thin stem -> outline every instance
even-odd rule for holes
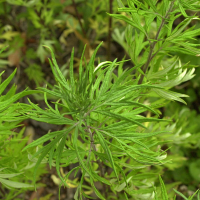
[[[109,61],[111,58],[111,40],[112,36],[111,38],[112,34],[112,17],[109,16],[108,32],[107,47],[107,60]],[[113,12],[112,8],[112,4],[113,0],[109,0],[109,13],[112,14]]]
[[[77,17],[81,28],[83,34],[85,38],[87,38],[86,33],[84,29],[82,24],[80,15],[79,15],[75,1],[76,0],[72,0],[73,4],[76,14]]]
[[[87,133],[88,131],[90,135],[90,142],[91,140],[90,144],[90,148],[88,158],[87,163],[88,165],[90,160],[92,149],[95,149],[96,148],[94,144],[94,141],[93,134],[90,129],[87,129]]]
[[[145,73],[143,75],[142,73],[140,80],[139,79],[139,84],[142,84],[144,77],[151,61],[154,56],[155,56],[155,53],[152,57],[154,49],[156,44],[157,44],[159,35],[166,21],[166,20],[168,17],[173,8],[175,0],[171,2],[169,10],[167,11],[165,17],[163,18],[160,26],[155,37],[156,42],[155,40],[152,44],[149,40],[150,44],[150,50],[146,64],[141,68],[144,68],[143,72]]]
[[[94,136],[93,138],[95,131],[92,132],[88,125],[87,124],[86,120],[84,120],[86,127],[87,132],[90,134],[90,148],[89,152],[88,159],[87,163],[89,163],[92,150],[92,149],[97,152],[96,145],[95,147],[94,140]],[[95,156],[95,157],[99,166],[100,172],[100,176],[103,177],[104,177],[104,173],[102,161],[101,163],[100,161],[96,155]],[[107,198],[106,187],[105,183],[104,185],[103,183],[103,189],[105,197]],[[97,127],[99,128],[101,127],[103,123],[102,123]]]

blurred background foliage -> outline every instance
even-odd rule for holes
[[[106,13],[112,12],[117,14],[117,1],[80,0],[0,0],[0,49],[6,46],[10,47],[0,55],[0,71],[7,69],[1,79],[7,78],[16,67],[17,69],[17,76],[12,80],[18,85],[17,92],[22,91],[27,87],[34,89],[39,86],[43,86],[44,83],[50,86],[54,85],[54,81],[47,58],[49,54],[43,45],[49,46],[53,49],[62,72],[67,78],[69,75],[68,65],[72,47],[75,47],[75,72],[78,72],[78,68],[80,55],[85,44],[87,44],[85,55],[86,59],[89,59],[97,45],[102,41],[105,41],[98,52],[98,56],[102,62],[108,59],[113,60],[117,57],[119,61],[125,56],[129,58],[128,48],[125,39],[125,31],[126,23],[116,19],[112,19],[112,30],[109,26],[109,17]],[[193,79],[173,88],[173,90],[191,96],[185,99],[187,103],[187,107],[181,103],[171,102],[161,109],[162,117],[172,119],[172,123],[167,128],[173,132],[170,136],[165,134],[158,136],[163,143],[167,141],[167,145],[160,144],[161,148],[167,151],[169,163],[160,166],[152,167],[152,171],[163,173],[163,179],[167,186],[168,190],[175,186],[186,195],[190,195],[200,187],[200,92],[199,88],[200,84],[200,71],[199,67],[200,60],[200,56],[194,56],[177,53],[183,65],[189,62],[191,66],[196,67],[195,76]],[[27,135],[33,134],[32,140],[39,137],[50,129],[57,129],[31,120],[22,122],[26,128]],[[7,155],[11,154],[18,156],[18,160],[23,159],[23,155],[17,153],[26,144],[22,132],[13,139],[13,145],[9,148],[5,150]],[[49,171],[50,175],[53,184],[58,185],[59,181],[54,174],[55,172]],[[32,100],[40,104],[43,97],[39,94],[35,94]],[[150,129],[154,130],[166,125],[163,123],[151,124]],[[153,21],[151,29],[152,35],[156,35],[156,27]],[[192,21],[187,28],[196,24],[197,29],[200,25],[199,21]],[[9,195],[12,196],[24,191],[10,190]],[[39,175],[45,174],[46,169],[41,167]],[[125,63],[125,67],[134,66],[130,61]],[[165,60],[160,63],[166,66],[171,61]],[[21,176],[16,176],[14,180],[19,181],[23,180]],[[200,36],[193,42],[200,45]],[[175,26],[179,24],[182,19],[177,18]],[[75,187],[76,181],[73,179],[71,185]],[[21,141],[20,146],[16,145],[16,141]],[[109,30],[111,30],[111,41],[109,38]],[[31,178],[28,170],[26,177]],[[108,5],[112,1],[112,10]],[[42,199],[51,199],[48,195]],[[147,178],[146,180],[150,185],[151,180]],[[41,184],[48,186],[45,182],[41,182]],[[12,147],[17,149],[17,151],[13,151]],[[142,173],[142,168],[138,170]],[[125,0],[122,3],[126,4]],[[26,99],[21,100],[26,102]]]

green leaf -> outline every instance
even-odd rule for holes
[[[113,169],[116,176],[118,180],[119,180],[119,179],[115,165],[113,159],[112,154],[108,146],[107,147],[107,143],[103,140],[105,140],[103,136],[102,136],[100,132],[96,131],[94,132],[96,132],[99,139],[99,141],[104,150],[106,155],[107,155],[108,158],[110,163],[111,163],[112,169]]]
[[[63,86],[64,87],[68,90],[69,90],[69,86],[68,83],[67,83],[65,78],[59,68],[57,62],[55,58],[55,56],[51,48],[47,46],[43,46],[49,49],[51,53],[52,58],[52,62],[51,62],[50,58],[49,60],[52,70],[54,73],[54,75],[59,83],[61,83]],[[53,61],[54,66],[54,68],[52,64],[52,63]],[[54,69],[55,66],[56,72]]]
[[[126,22],[132,26],[138,29],[143,33],[146,35],[146,33],[143,27],[138,23],[137,24],[133,22],[135,21],[123,15],[115,14],[109,14],[110,16],[115,18]]]
[[[189,18],[186,19],[179,24],[174,30],[170,36],[165,40],[170,41],[172,41],[176,38],[177,39],[183,30],[191,23],[192,19],[193,18],[187,19]],[[193,19],[195,19],[194,17]]]
[[[77,144],[78,134],[78,126],[76,126],[74,133],[74,145],[78,159],[81,166],[85,171],[86,172],[87,172],[89,176],[93,179],[94,179],[94,178],[91,171],[88,169],[84,163],[84,162],[81,157],[79,151]]]
[[[94,63],[96,55],[96,54],[98,50],[102,44],[104,42],[101,42],[96,48],[93,54],[92,53],[92,57],[91,57],[87,67],[89,70],[89,82],[91,83],[94,77],[94,71],[95,73],[94,67]]]
[[[118,89],[118,91],[113,91],[107,92],[109,93],[105,96],[106,102],[110,102],[116,100],[116,99],[124,97],[125,95],[130,93],[136,90],[143,89],[150,89],[157,88],[161,89],[162,88],[154,85],[148,85],[142,84],[144,85],[135,85],[123,86]]]
[[[36,146],[45,142],[55,137],[58,137],[63,135],[66,131],[67,130],[63,130],[61,131],[57,131],[49,133],[45,135],[34,141],[25,147],[23,150],[24,151],[29,148]]]
[[[36,173],[43,159],[45,159],[45,158],[50,150],[53,148],[55,148],[56,143],[58,143],[58,142],[62,137],[64,135],[60,135],[58,136],[51,142],[35,153],[32,158],[36,157],[38,154],[39,156],[35,165],[33,176],[33,180],[35,184],[36,181]]]
[[[8,187],[15,188],[26,188],[33,187],[33,185],[22,183],[8,180],[0,178],[0,182],[4,185]]]
[[[151,107],[138,102],[130,101],[122,100],[118,102],[109,103],[105,103],[102,105],[114,106],[118,107],[123,106],[132,106],[134,105],[138,107],[142,107],[147,109],[148,110],[149,110],[157,115],[159,114],[151,108]]]
[[[183,103],[186,104],[186,102],[179,97],[188,97],[188,95],[186,95],[170,91],[158,89],[153,89],[153,91],[154,91],[160,96],[165,99],[171,100],[175,100]]]
[[[115,64],[117,60],[116,58],[113,63],[112,61],[112,64],[110,65],[108,70],[103,81],[102,85],[101,85],[99,93],[97,98],[96,99],[97,102],[100,98],[100,96],[104,95],[104,94],[108,88],[110,82],[111,74],[112,71],[116,65]]]
[[[60,173],[60,162],[63,151],[66,141],[68,134],[65,134],[61,140],[56,150],[56,169],[58,174],[60,178],[64,184],[64,185],[68,186],[67,184],[62,177]]]
[[[1,112],[5,109],[7,108],[13,103],[19,99],[25,96],[36,93],[39,93],[39,91],[30,90],[28,91],[25,90],[21,92],[17,94],[16,94],[9,99],[5,101],[1,102],[0,103],[0,112]],[[20,103],[19,106],[20,108]]]
[[[92,188],[93,188],[95,193],[100,199],[105,200],[106,200],[96,188],[94,184],[92,179],[89,180],[91,180],[90,184],[91,182]]]
[[[1,49],[0,50],[0,54],[4,51],[5,51],[6,48],[8,48],[8,46],[6,46]]]
[[[2,93],[10,82],[13,78],[17,70],[17,67],[10,76],[2,83],[1,82],[0,89],[0,96]]]
[[[70,64],[70,85],[72,89],[73,92],[75,90],[74,75],[73,69],[74,71],[73,67],[74,53],[74,48],[73,48],[71,53]]]
[[[184,199],[187,200],[189,199],[186,197],[181,193],[175,189],[174,188],[172,189]]]
[[[122,1],[121,0],[117,0],[118,6],[121,8],[125,7]]]
[[[22,171],[21,173],[9,174],[1,174],[0,172],[0,178],[11,178],[19,175],[23,173]]]
[[[121,115],[115,113],[102,111],[96,110],[92,111],[98,113],[99,113],[103,115],[112,117],[117,119],[126,120],[128,122],[132,122],[133,124],[137,124],[137,125],[142,127],[146,129],[146,127],[142,124],[133,119],[127,118]]]
[[[159,179],[161,187],[161,192],[162,200],[168,200],[168,196],[165,185],[160,175],[159,174]]]
[[[179,1],[178,5],[181,12],[183,16],[187,18],[188,16],[185,11],[181,3]]]

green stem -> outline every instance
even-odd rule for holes
[[[112,32],[112,17],[109,16],[108,32],[107,47],[107,60],[109,61],[111,58],[111,46]],[[113,0],[109,0],[109,13],[112,14],[113,12],[112,8],[112,4]]]

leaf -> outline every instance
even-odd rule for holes
[[[125,7],[122,1],[121,0],[117,0],[117,3],[120,8],[121,8]]]
[[[34,184],[36,181],[36,174],[38,167],[39,169],[40,164],[45,157],[52,148],[55,148],[56,143],[58,143],[58,142],[62,137],[62,135],[60,135],[57,137],[51,142],[35,153],[32,158],[36,157],[38,154],[39,156],[35,165],[33,176],[33,178]]]
[[[31,95],[29,94],[39,93],[39,91],[30,90],[28,91],[25,90],[21,92],[17,94],[16,94],[9,99],[5,101],[1,102],[0,103],[0,112],[1,112],[13,103],[24,96]],[[19,105],[20,107],[20,104]]]
[[[181,3],[179,1],[178,5],[181,12],[183,16],[187,18],[188,16],[185,11]]]
[[[124,182],[119,185],[117,185],[114,189],[115,191],[120,192],[126,187],[126,182]],[[131,176],[126,180],[127,182],[128,184],[132,178],[132,176]]]
[[[87,168],[82,159],[79,152],[77,144],[78,134],[78,126],[76,126],[74,133],[74,145],[78,159],[81,166],[85,171],[86,172],[87,172],[89,176],[93,179],[94,179],[94,178],[91,171]]]
[[[82,77],[83,79],[83,70],[82,63],[84,55],[85,49],[86,49],[86,45],[85,45],[83,50],[79,65],[79,89],[81,89],[83,83],[81,82],[83,82]],[[81,92],[81,90],[78,91]]]
[[[17,70],[17,67],[13,72],[4,82],[0,84],[0,96],[2,93],[11,81],[13,78]]]
[[[131,137],[140,139],[143,138],[149,137],[163,133],[167,133],[167,131],[158,131],[160,132],[145,133],[139,133],[129,132],[117,134],[114,134],[115,137],[122,138],[126,138],[130,137],[131,139]]]
[[[22,183],[8,180],[0,178],[0,182],[4,185],[8,187],[17,188],[26,188],[33,187],[33,185]]]
[[[66,141],[68,134],[65,134],[61,140],[56,150],[56,169],[59,176],[61,180],[64,184],[64,185],[68,186],[62,177],[60,173],[60,169],[59,171],[60,166],[60,162],[62,154]]]
[[[105,140],[101,134],[100,132],[96,131],[94,132],[96,132],[99,139],[99,141],[101,145],[104,150],[106,155],[107,155],[108,158],[110,163],[111,163],[112,169],[113,169],[116,176],[118,180],[119,180],[119,179],[115,165],[113,159],[112,154],[109,148],[104,140]]]
[[[151,8],[152,8],[155,13],[159,13],[158,12],[155,5],[156,2],[154,1],[149,0],[145,0],[146,4],[147,2],[150,7]]]
[[[101,42],[96,48],[93,54],[92,53],[92,57],[91,57],[87,67],[89,70],[89,82],[91,83],[94,77],[94,71],[95,73],[94,67],[94,63],[96,55],[96,54],[98,50],[102,44],[104,42]]]
[[[74,48],[73,48],[71,53],[70,64],[70,85],[72,89],[73,92],[75,89],[74,76],[73,69],[74,71],[73,66],[74,52]]]
[[[148,74],[148,79],[157,79],[161,78],[165,75],[172,69],[174,68],[176,64],[179,59],[178,56],[173,63],[168,67],[167,67],[164,69],[154,73],[149,74],[151,73]]]
[[[134,23],[134,21],[127,17],[123,15],[115,14],[109,14],[109,16],[114,17],[114,18],[122,20],[126,22],[132,26],[138,29],[143,33],[146,35],[144,28],[139,24]]]
[[[118,102],[109,103],[105,103],[102,105],[114,106],[118,107],[123,106],[132,106],[134,105],[138,107],[142,107],[147,109],[148,110],[149,110],[157,115],[159,114],[151,108],[151,107],[138,102],[130,101],[122,100]]]
[[[0,178],[11,178],[19,175],[23,173],[22,171],[21,173],[9,174],[0,174]]]
[[[58,137],[62,137],[63,135],[67,135],[70,131],[74,129],[74,126],[69,127],[67,130],[65,130],[51,132],[41,137],[35,141],[26,146],[23,150],[24,151],[29,148],[31,147],[38,146],[38,145],[47,141],[55,137],[55,138]]]
[[[96,97],[96,101],[98,101],[100,96],[101,96],[105,93],[108,88],[109,83],[110,81],[111,73],[115,66],[115,64],[117,60],[116,58],[113,63],[112,61],[112,63],[109,67],[108,71],[107,71],[103,82],[100,88],[100,89],[97,99]]]
[[[160,88],[160,89],[162,88],[154,85],[150,85],[144,84],[142,85],[136,85],[122,86],[122,87],[117,90],[119,91],[111,91],[105,96],[106,102],[110,102],[115,100],[116,99],[124,97],[125,95],[130,93],[136,90],[143,89],[144,89]]]
[[[151,89],[154,91],[160,96],[165,99],[171,100],[175,100],[183,103],[186,104],[186,102],[179,97],[188,97],[188,95],[186,95],[170,91],[166,90],[156,89]]]
[[[47,46],[43,46],[49,49],[51,53],[52,58],[52,62],[49,60],[50,62],[51,67],[53,72],[54,72],[54,75],[58,82],[62,84],[64,88],[65,87],[68,91],[69,90],[69,86],[68,83],[67,83],[65,78],[59,68],[57,62],[55,58],[55,56],[51,48]],[[53,61],[54,66],[54,68],[52,64],[52,63]],[[55,66],[56,72],[54,69]]]
[[[124,193],[126,200],[129,200],[125,191]]]
[[[92,111],[98,113],[105,115],[106,116],[108,116],[113,117],[117,119],[125,120],[129,122],[132,122],[133,124],[137,124],[137,125],[142,127],[146,129],[146,127],[142,124],[133,119],[127,118],[121,115],[115,113],[102,111],[96,110]]]
[[[198,200],[199,200],[199,189],[191,196],[192,197],[188,199],[191,200],[192,200],[195,195],[198,194]]]
[[[187,19],[189,18],[186,19],[179,24],[174,30],[170,36],[165,40],[169,41],[173,41],[174,38],[178,38],[181,32],[191,23],[192,19],[196,19],[194,18]]]
[[[161,192],[162,200],[168,200],[168,197],[166,188],[164,183],[160,175],[159,174],[159,179],[161,187]]]
[[[8,46],[6,46],[1,49],[0,50],[0,54],[4,51],[5,51],[6,48],[8,48]]]
[[[89,180],[91,180],[90,184],[91,183],[93,190],[94,188],[95,193],[100,199],[105,200],[106,200],[96,188],[94,184],[92,179]]]
[[[187,200],[189,199],[186,197],[181,193],[175,189],[174,188],[172,189],[184,199]]]

